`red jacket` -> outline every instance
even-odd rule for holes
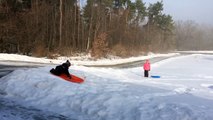
[[[148,70],[149,72],[150,68],[150,64],[149,60],[146,60],[146,61],[143,65],[144,70]]]

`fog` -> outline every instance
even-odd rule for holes
[[[180,50],[212,50],[213,48],[213,16],[211,12],[213,11],[213,0],[204,0],[206,1],[198,0],[163,0],[164,9],[163,12],[172,16],[172,17],[175,22],[175,28],[176,26],[175,32],[177,44],[177,49]],[[146,3],[147,7],[150,4],[155,3],[158,1],[162,1],[160,0],[144,0],[142,1]]]
[[[175,38],[177,42],[177,49],[180,50],[212,50],[213,48],[213,28],[212,26],[202,25],[204,24],[199,24],[194,21],[189,21],[190,20],[186,21],[177,21],[175,25],[175,32],[176,38]]]

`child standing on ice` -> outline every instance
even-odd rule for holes
[[[144,77],[149,77],[150,65],[150,64],[149,60],[145,60],[147,61],[143,64],[144,73]]]

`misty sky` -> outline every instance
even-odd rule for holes
[[[165,14],[169,14],[174,18],[172,19],[176,21],[179,20],[192,20],[198,23],[203,24],[209,24],[213,25],[213,13],[212,15],[213,9],[213,0],[163,0],[164,8],[164,12]],[[142,1],[147,3],[147,4],[151,3],[155,3],[158,1],[162,1],[160,0],[144,0]]]

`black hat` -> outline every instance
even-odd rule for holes
[[[69,60],[67,60],[66,63],[69,67],[71,64]]]

